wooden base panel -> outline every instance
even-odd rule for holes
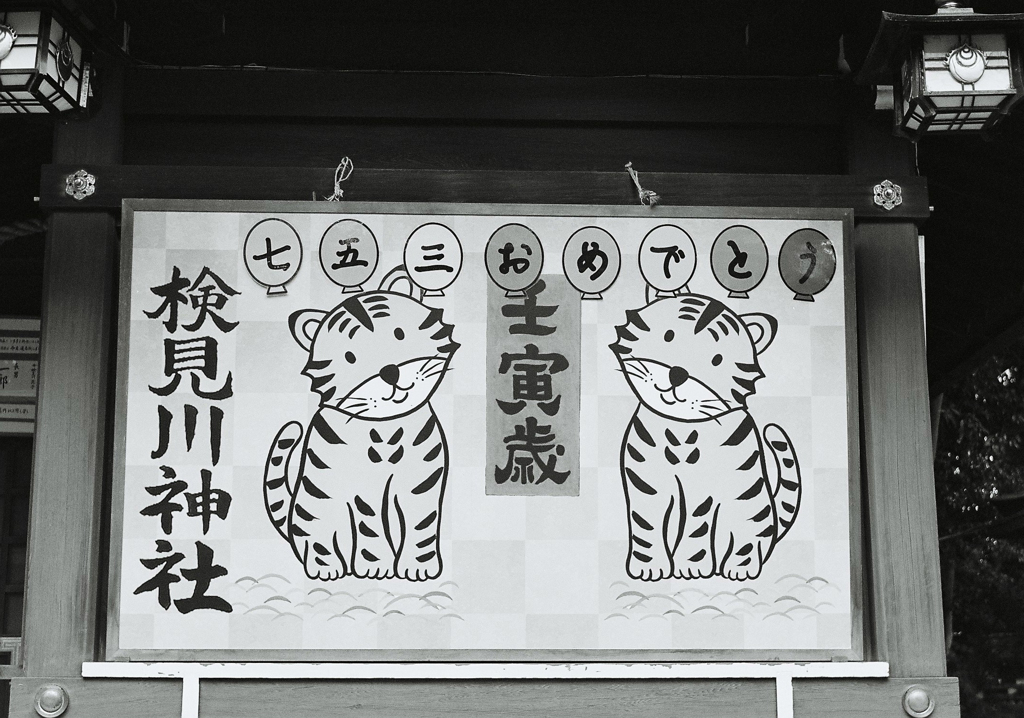
[[[201,682],[199,716],[222,718],[276,718],[287,715],[328,715],[340,718],[446,718],[451,715],[544,718],[559,715],[583,715],[593,718],[768,718],[777,716],[774,680],[516,681],[409,681],[207,680]],[[793,717],[800,718],[839,716],[846,718],[906,718],[901,699],[911,685],[923,686],[936,702],[933,718],[960,718],[958,682],[955,678],[900,679],[800,679],[793,681]],[[10,718],[37,718],[33,701],[39,688],[53,683],[64,687],[71,699],[66,718],[105,718],[119,714],[139,718],[177,718],[182,715],[182,682],[178,680],[137,680],[62,678],[26,678],[12,680]]]

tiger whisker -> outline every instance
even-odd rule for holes
[[[367,408],[362,411],[352,414],[346,422],[346,424],[350,422],[352,420],[365,413],[370,410]]]
[[[441,367],[429,373],[421,375],[423,379],[430,378],[437,375],[446,373],[451,370],[448,368]]]

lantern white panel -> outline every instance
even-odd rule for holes
[[[10,70],[33,69],[36,65],[37,52],[34,44],[21,43],[22,38],[20,35],[9,55],[4,60],[0,61],[0,70]]]
[[[9,88],[18,87],[26,87],[30,81],[32,76],[28,74],[4,74],[0,76],[0,87],[5,87]]]

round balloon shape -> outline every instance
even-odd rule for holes
[[[564,273],[567,279],[582,295],[581,299],[601,299],[603,294],[616,280],[621,268],[621,252],[614,237],[603,228],[588,226],[578,230],[571,235],[564,246],[562,260]]]
[[[711,251],[711,268],[716,279],[729,293],[730,298],[749,298],[749,292],[759,285],[766,274],[768,265],[768,252],[766,244],[760,235],[750,227],[739,225],[727,228],[716,238]]]
[[[544,258],[543,246],[535,233],[524,225],[512,223],[504,225],[494,232],[486,245],[484,254],[485,266],[490,277],[495,284],[506,291],[506,297],[524,297],[526,291],[539,277],[542,271]]]
[[[334,284],[343,287],[345,293],[362,291],[362,284],[370,278],[375,270],[379,259],[379,246],[376,238],[370,229],[363,223],[353,219],[343,219],[332,224],[325,232],[320,243],[319,253],[321,266],[325,274]]]
[[[697,260],[695,244],[687,232],[675,225],[662,225],[653,229],[646,235],[639,248],[638,259],[640,271],[646,282],[656,290],[656,296],[661,297],[689,292],[688,284],[696,270]]]
[[[245,266],[251,277],[259,284],[267,288],[267,295],[279,295],[288,293],[284,285],[295,277],[301,264],[303,254],[302,243],[297,231],[288,223],[281,219],[269,218],[257,222],[250,230],[246,237],[243,250]]]
[[[780,249],[779,262],[779,271],[784,282],[795,294],[794,299],[800,301],[814,301],[814,295],[824,290],[831,282],[836,272],[837,262],[835,249],[830,239],[818,230],[807,228],[792,233],[785,241]]]
[[[443,290],[450,286],[459,275],[463,260],[463,251],[459,239],[451,229],[439,223],[428,223],[419,227],[409,236],[404,249],[404,265],[412,281],[424,291],[424,296],[444,296]]]

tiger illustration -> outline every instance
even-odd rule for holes
[[[626,567],[629,577],[649,581],[671,578],[705,578],[717,575],[739,581],[757,578],[774,548],[794,522],[800,505],[801,479],[795,449],[780,426],[767,424],[762,436],[747,406],[747,398],[755,392],[755,382],[764,376],[757,358],[774,340],[779,325],[772,316],[757,313],[738,315],[717,299],[689,294],[659,299],[641,309],[626,311],[626,324],[616,327],[617,341],[610,346],[640,404],[627,426],[621,449],[621,468],[630,533]],[[772,453],[771,474],[766,461],[766,444]]]
[[[442,311],[412,299],[413,285],[409,282],[410,295],[388,290],[368,291],[348,297],[331,311],[308,309],[291,314],[289,324],[294,340],[310,354],[303,370],[321,401],[306,430],[297,421],[285,424],[273,440],[266,463],[264,490],[266,509],[275,529],[289,542],[309,578],[328,581],[351,575],[361,578],[400,578],[418,582],[438,577],[442,570],[439,536],[443,496],[448,472],[448,448],[444,433],[429,402],[460,345],[452,339],[453,326],[442,322]]]

